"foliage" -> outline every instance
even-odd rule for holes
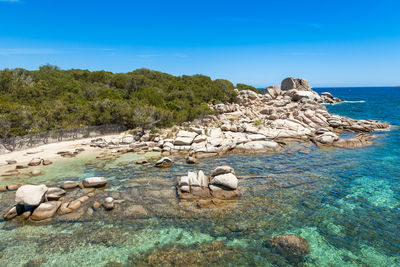
[[[236,86],[238,90],[250,90],[255,92],[259,94],[262,94],[263,92],[261,90],[249,85],[238,83]]]
[[[103,71],[92,71],[76,69],[62,70],[55,66],[45,65],[34,71],[30,71],[23,69],[5,69],[0,72],[0,137],[20,135],[41,132],[54,129],[69,129],[84,126],[107,124],[123,124],[130,128],[141,127],[145,124],[155,124],[159,127],[169,126],[198,118],[212,113],[208,103],[232,102],[236,96],[233,84],[226,80],[212,80],[208,77],[203,75],[183,76],[178,77],[161,72],[144,69],[140,69],[127,73],[114,73]]]

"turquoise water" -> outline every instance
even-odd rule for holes
[[[132,163],[139,155],[127,154],[113,162],[101,160],[82,155],[75,159],[66,159],[43,169],[46,174],[34,178],[36,182],[45,182],[49,185],[55,185],[64,180],[78,180],[90,176],[106,176],[110,181],[110,186],[104,190],[97,190],[95,199],[101,200],[106,196],[112,196],[119,201],[115,209],[109,213],[100,209],[91,215],[87,213],[88,204],[72,215],[57,217],[51,222],[0,221],[0,266],[122,266],[339,266],[400,266],[400,132],[398,127],[394,127],[389,131],[376,133],[375,145],[358,149],[321,149],[307,143],[291,143],[280,153],[256,155],[228,155],[214,159],[205,159],[195,166],[186,165],[181,157],[175,158],[176,163],[169,171],[152,168],[153,164],[138,166]],[[207,175],[217,166],[226,164],[234,167],[239,178],[242,196],[229,206],[221,209],[201,209],[189,202],[181,202],[177,199],[174,187],[177,178],[190,170],[202,169]],[[367,102],[345,103],[327,107],[331,112],[359,119],[378,119],[400,126],[400,88],[332,88],[318,91],[328,91],[343,99]],[[307,238],[312,252],[300,262],[294,262],[284,255],[276,254],[262,243],[275,234],[291,233]],[[0,193],[0,203],[4,210],[13,202],[14,192]],[[126,212],[133,205],[141,205],[148,214],[134,214]],[[153,154],[147,156],[154,162]]]

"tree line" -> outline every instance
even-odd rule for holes
[[[59,129],[67,129],[108,124],[121,124],[129,128],[133,128],[147,124],[165,127],[191,120],[213,113],[207,104],[232,102],[236,97],[235,88],[242,89],[248,89],[259,92],[256,88],[243,84],[233,85],[230,81],[221,79],[213,80],[209,77],[202,75],[191,75],[175,76],[161,72],[145,69],[140,69],[126,73],[115,73],[104,71],[93,71],[77,69],[63,70],[53,65],[44,65],[37,70],[31,71],[19,68],[15,69],[5,69],[0,71],[0,137],[8,137]]]

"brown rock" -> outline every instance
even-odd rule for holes
[[[7,185],[7,189],[10,190],[16,190],[24,184],[9,184],[11,185]]]
[[[52,164],[53,162],[49,160],[43,160],[42,164],[46,166]]]
[[[279,253],[286,256],[297,258],[301,258],[310,253],[310,249],[307,240],[299,236],[288,234],[281,235],[275,236],[263,243],[267,246],[274,249]]]
[[[78,182],[70,181],[66,181],[64,182],[59,186],[63,189],[72,189],[78,187],[79,183]]]
[[[81,207],[82,203],[78,198],[77,200],[75,200],[69,203],[68,208],[72,210],[75,210]]]
[[[34,211],[31,216],[31,219],[34,220],[43,220],[54,216],[57,212],[57,211],[61,204],[61,202],[57,201],[48,201],[50,202],[41,203]]]
[[[72,212],[72,209],[68,208],[69,203],[67,202],[64,203],[63,202],[61,206],[60,207],[59,212],[62,216],[62,214],[66,214]]]
[[[23,219],[27,219],[31,216],[32,212],[29,210],[24,212],[21,214],[21,216]]]
[[[139,205],[132,205],[124,210],[124,216],[130,217],[137,216],[147,216],[148,214],[146,210],[145,210],[143,206]]]
[[[101,203],[97,201],[96,200],[93,204],[93,209],[95,209],[95,210],[99,209],[99,208],[101,205]]]

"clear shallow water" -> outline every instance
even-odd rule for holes
[[[171,170],[157,170],[150,165],[140,166],[131,163],[138,155],[127,154],[113,162],[98,160],[86,163],[93,158],[84,156],[55,163],[44,169],[45,175],[34,178],[36,182],[45,182],[50,185],[69,179],[79,180],[85,177],[96,175],[108,177],[111,186],[96,193],[97,200],[109,195],[118,200],[124,200],[112,212],[96,211],[91,217],[86,212],[87,206],[79,210],[78,215],[60,216],[50,223],[33,223],[16,220],[8,222],[0,221],[0,266],[86,266],[122,266],[174,265],[235,266],[284,266],[293,265],[316,266],[400,266],[400,128],[394,127],[391,131],[376,133],[375,145],[359,149],[320,149],[311,144],[291,144],[282,153],[255,155],[229,155],[214,159],[205,159],[195,166],[187,166],[180,157]],[[234,167],[240,179],[239,183],[243,194],[236,202],[224,209],[200,209],[190,203],[182,203],[177,200],[174,187],[177,178],[192,169],[203,169],[208,175],[214,167],[225,164]],[[378,119],[400,126],[400,88],[339,88],[318,90],[329,91],[341,98],[354,101],[365,100],[365,103],[345,103],[327,107],[331,112],[359,119]],[[301,262],[291,262],[283,256],[275,254],[262,245],[264,241],[275,234],[292,233],[307,238],[312,252]],[[0,193],[0,203],[4,210],[13,202],[14,193]],[[148,215],[134,215],[124,212],[133,205],[143,205]]]

